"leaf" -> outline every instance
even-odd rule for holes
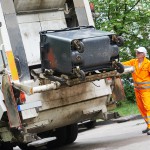
[[[142,0],[144,1],[136,0],[90,0],[91,3],[92,1],[95,5],[95,11],[99,13],[100,13],[100,17],[95,20],[96,28],[102,30],[108,31],[112,31],[119,35],[121,35],[125,38],[125,43],[122,49],[129,49],[132,56],[135,57],[135,54],[134,49],[138,47],[139,46],[143,46],[150,49],[149,42],[150,44],[150,4],[149,0]],[[125,56],[122,53],[121,57],[125,60],[128,60],[129,58]]]

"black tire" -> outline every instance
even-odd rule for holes
[[[76,50],[80,53],[83,53],[84,51],[84,45],[82,41],[78,40],[73,40],[75,41],[72,41],[73,46],[75,50]]]
[[[81,48],[77,49],[79,53],[83,53],[84,51],[84,45],[80,40],[80,45],[79,43],[80,46],[79,47]]]
[[[28,148],[27,144],[23,143],[19,143],[19,145],[18,145],[21,149],[22,150],[36,150],[36,147],[31,146],[29,147]]]
[[[123,73],[124,71],[124,67],[121,63],[117,63],[116,66],[117,66],[116,69],[118,73]]]
[[[95,128],[96,124],[96,120],[95,120],[88,122],[83,125],[88,129],[90,129]]]
[[[50,142],[46,145],[48,148],[52,148],[59,147],[65,144],[66,142],[66,127],[62,127],[57,129],[56,130],[53,135],[54,136],[56,137],[56,140]]]
[[[70,144],[74,142],[76,140],[78,133],[78,125],[76,124],[71,124],[73,125],[69,125],[66,127],[67,133],[66,144]]]
[[[0,145],[0,150],[13,150],[13,144],[12,144],[8,142],[1,142]]]
[[[0,149],[2,149],[2,142],[0,142]]]
[[[119,37],[118,35],[117,40],[116,42],[118,47],[119,47],[123,46],[124,42],[124,40],[120,35]]]

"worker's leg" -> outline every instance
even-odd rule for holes
[[[148,133],[149,129],[148,130],[147,116],[147,112],[144,106],[142,99],[142,94],[141,90],[135,90],[135,93],[137,105],[140,112],[147,125],[147,128],[141,132],[144,133]]]
[[[146,112],[146,119],[148,128],[150,129],[150,90],[144,90],[143,92],[142,90],[141,96],[144,108],[145,108]]]
[[[136,102],[139,110],[141,114],[145,121],[147,120],[145,120],[147,116],[147,112],[144,106],[142,99],[142,95],[141,90],[135,90]]]

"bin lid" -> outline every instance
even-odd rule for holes
[[[72,29],[67,29],[56,31],[58,30],[52,31],[53,30],[49,31],[51,30],[40,32],[46,34],[46,36],[54,37],[58,38],[57,37],[69,40],[78,39],[83,39],[95,37],[99,37],[111,35],[115,35],[113,34],[115,33],[109,32],[98,30],[94,29],[96,28],[89,27],[85,28],[87,27],[82,28],[78,27],[80,28]]]

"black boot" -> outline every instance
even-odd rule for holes
[[[150,129],[146,128],[146,129],[141,132],[143,133],[147,133],[149,131],[150,134]]]
[[[147,135],[150,135],[150,128],[147,132]]]

